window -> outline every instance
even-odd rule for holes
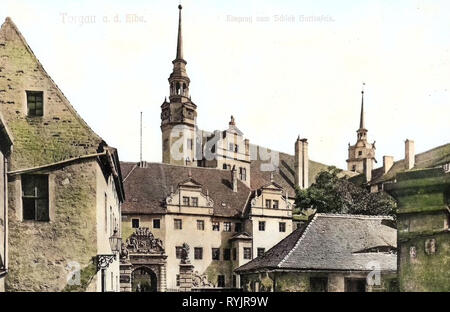
[[[176,276],[176,286],[179,287],[180,285],[180,276],[178,273]]]
[[[284,222],[280,222],[279,225],[279,232],[286,232],[286,223]]]
[[[248,247],[244,247],[243,250],[243,258],[246,259],[251,259],[251,248]]]
[[[227,232],[231,232],[231,222],[224,222],[224,231]]]
[[[213,221],[212,224],[212,230],[215,231],[220,231],[220,223],[216,221]]]
[[[49,221],[48,184],[48,175],[22,175],[22,190],[23,212],[23,220]]]
[[[360,157],[362,155],[362,151],[359,151],[358,154]]]
[[[228,167],[227,166],[227,164],[223,164],[223,168],[225,171]]]
[[[27,91],[26,90],[27,98],[28,116],[33,117],[39,116],[43,116],[43,92]]]
[[[225,287],[225,276],[223,275],[218,275],[218,278],[217,287]]]
[[[197,230],[199,230],[203,231],[205,229],[205,225],[204,220],[197,220]]]
[[[153,228],[155,229],[159,229],[160,227],[160,219],[153,219]]]
[[[239,174],[240,180],[245,181],[246,181],[246,168],[244,168],[240,167],[239,170]]]
[[[328,288],[328,279],[325,277],[311,277],[310,280],[310,291],[313,292],[327,292]]]
[[[234,248],[233,247],[232,252],[233,261],[236,261],[237,259],[237,250],[238,249]]]
[[[198,207],[198,198],[197,197],[193,197],[191,198],[192,202],[192,206],[197,207]]]
[[[237,287],[237,276],[233,274],[232,279],[232,287],[235,288]]]
[[[236,144],[235,143],[234,150],[236,153],[239,152],[239,146]]]
[[[259,227],[259,231],[265,231],[265,221],[259,221],[259,225],[258,223]]]
[[[274,200],[273,203],[273,209],[278,209],[279,207],[279,201],[278,200]]]
[[[224,251],[223,260],[229,261],[230,259],[231,261],[231,249],[227,248],[225,248]]]
[[[186,206],[190,206],[190,198],[188,197],[183,197],[183,205]]]
[[[266,205],[265,204],[266,208],[271,208],[271,200],[270,199],[266,199],[265,201]]]
[[[257,248],[257,257],[261,257],[264,253],[265,252],[265,248]]]
[[[199,260],[203,259],[203,248],[201,247],[195,247],[194,250],[194,258],[195,260]]]
[[[179,230],[183,229],[182,228],[182,220],[180,219],[174,219],[174,229]]]
[[[356,171],[356,165],[353,165],[352,167],[352,171]]]
[[[176,259],[181,259],[182,257],[183,247],[179,246],[174,247],[176,248]]]
[[[229,151],[234,151],[234,144],[233,143],[229,143]]]
[[[241,232],[242,228],[242,223],[236,223],[235,226],[235,232]]]
[[[212,260],[220,260],[220,249],[218,248],[212,248]]]
[[[139,228],[139,224],[140,220],[138,219],[132,219],[132,228]]]

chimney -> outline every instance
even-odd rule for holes
[[[363,171],[366,178],[366,182],[370,182],[372,178],[372,176],[373,162],[371,158],[365,158],[363,161]]]
[[[237,192],[237,173],[236,166],[234,165],[231,171],[231,178],[232,188],[233,192]]]
[[[383,173],[386,174],[391,168],[393,166],[394,160],[393,156],[383,156]]]
[[[302,189],[306,189],[308,186],[309,167],[308,144],[307,139],[300,139],[299,135],[295,143],[295,185]]]
[[[414,141],[412,140],[407,139],[405,142],[405,162],[406,170],[409,170],[413,168],[415,164],[415,152]]]

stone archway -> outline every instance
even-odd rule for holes
[[[143,266],[135,269],[131,272],[131,287],[133,292],[156,292],[158,289],[158,279],[156,273],[148,267]]]
[[[120,269],[121,273],[120,277],[121,291],[125,292],[138,291],[166,291],[166,263],[167,255],[166,255],[160,239],[155,238],[148,228],[138,228],[122,245],[120,264]]]

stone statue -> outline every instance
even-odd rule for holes
[[[188,244],[187,243],[183,243],[182,247],[181,258],[181,263],[184,264],[188,264],[190,263],[189,256],[189,252],[190,248]]]

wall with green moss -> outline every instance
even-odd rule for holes
[[[439,291],[450,292],[450,233],[445,233],[437,234],[430,237],[419,237],[407,241],[400,245],[400,253],[399,284],[401,291],[417,291],[422,292],[427,291]],[[436,239],[436,252],[433,254],[427,254],[425,251],[425,242],[431,238]],[[411,256],[410,251],[412,247],[417,251],[415,257]]]
[[[95,274],[92,270],[93,260],[97,253],[96,193],[95,188],[96,183],[95,168],[98,164],[94,161],[90,161],[66,167],[60,170],[49,172],[50,222],[22,221],[21,186],[20,176],[14,176],[9,183],[10,196],[9,201],[9,271],[6,282],[6,291],[52,291],[71,290],[67,287],[67,278],[71,270],[68,266],[72,261],[78,262],[84,279],[90,280],[90,275]],[[85,290],[96,290],[96,279],[92,279],[92,281],[83,286]],[[79,286],[76,290],[81,290]]]
[[[450,174],[444,172],[442,168],[435,168],[431,169],[418,170],[397,174],[397,183],[388,186],[387,191],[393,195],[398,202],[398,255],[399,259],[398,282],[400,291],[413,291],[417,292],[438,291],[450,291],[450,237],[449,226],[450,214],[448,210],[450,189]]]
[[[22,40],[12,22],[8,20],[1,26],[0,35],[0,108],[5,122],[13,137],[14,145],[14,150],[11,156],[10,170],[20,169],[43,165],[82,155],[96,153],[101,140],[76,113],[62,93],[48,76]],[[26,91],[43,91],[44,115],[40,117],[28,117]]]

